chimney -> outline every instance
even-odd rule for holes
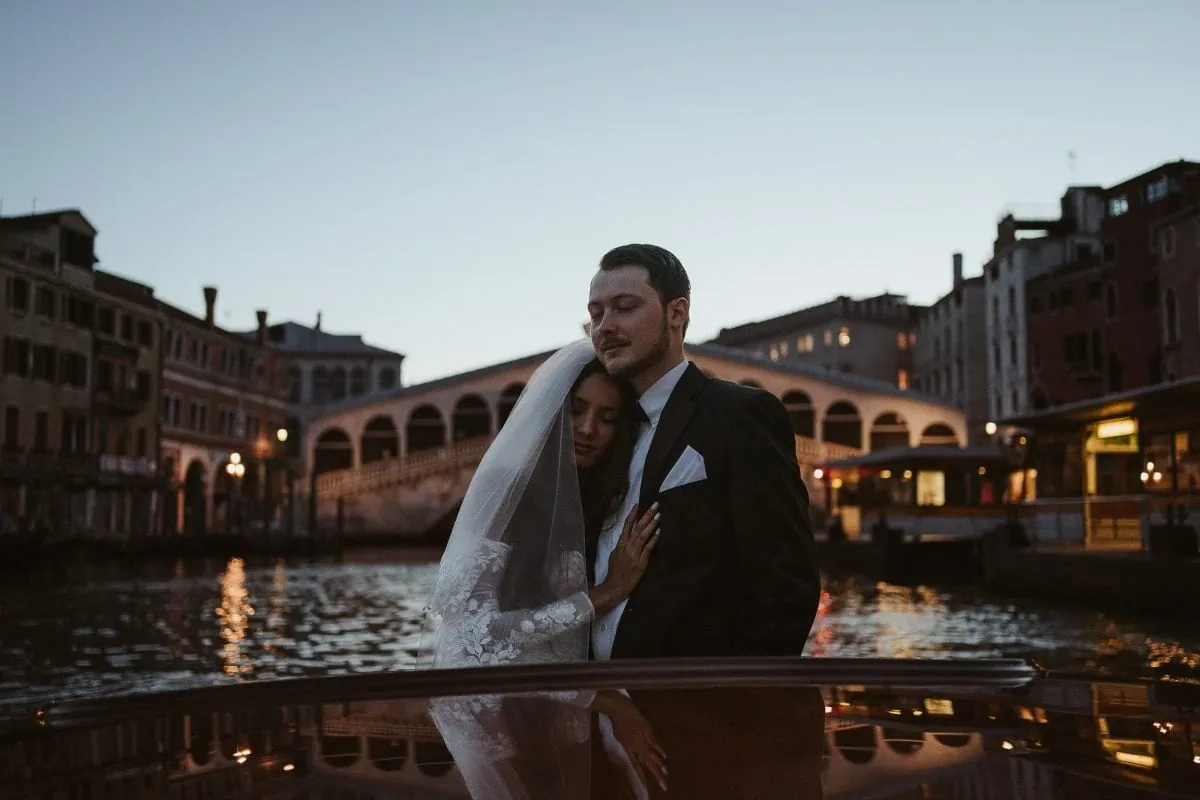
[[[963,257],[961,252],[957,252],[953,254],[953,287],[958,288],[963,282]]]
[[[322,318],[322,314],[319,310],[316,318],[316,322],[314,330],[319,332],[321,329]]]
[[[268,335],[267,320],[268,312],[264,309],[256,310],[257,324],[257,332],[259,344],[265,346],[268,340]]]
[[[203,289],[206,309],[205,314],[205,322],[210,327],[214,326],[215,312],[215,305],[217,294],[217,287],[213,286],[205,286]]]

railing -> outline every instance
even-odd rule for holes
[[[452,445],[407,454],[394,458],[372,462],[355,467],[328,472],[318,476],[316,483],[318,497],[341,496],[362,493],[408,481],[418,480],[431,474],[455,469],[479,462],[493,439],[491,435],[462,441]]]
[[[798,460],[802,462],[821,463],[862,455],[864,451],[860,449],[835,443],[823,442],[805,436],[796,436],[796,455]]]
[[[1033,505],[1033,518],[1030,531],[1035,541],[1045,543],[1060,543],[1102,547],[1140,544],[1142,536],[1142,522],[1148,497],[1141,495],[1078,498],[1050,498],[1037,500]]]

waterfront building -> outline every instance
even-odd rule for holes
[[[111,282],[96,267],[96,229],[79,210],[70,209],[0,219],[0,273],[3,277],[0,334],[4,344],[0,399],[3,410],[3,443],[0,449],[0,529],[38,534],[122,538],[144,535],[153,528],[159,482],[157,466],[158,427],[154,400],[159,390],[160,318],[139,293]]]
[[[905,296],[886,293],[873,297],[856,299],[845,296],[780,316],[722,329],[711,343],[753,352],[762,357],[835,373],[847,373],[884,382],[902,389],[909,389],[913,378],[913,351],[919,319],[923,307],[910,304]]]
[[[167,324],[161,408],[164,430],[163,453],[164,469],[173,482],[165,504],[164,531],[192,536],[286,526],[295,467],[288,457],[288,436],[287,357],[269,341],[266,310],[257,311],[257,331],[251,336],[225,329],[216,324],[217,287],[209,286],[203,288],[205,311],[202,318],[160,300],[158,304]]]
[[[962,253],[954,253],[951,291],[920,312],[914,354],[914,389],[953,405],[966,413],[969,443],[978,444],[986,439],[985,426],[990,418],[988,401],[987,322],[985,310],[985,288],[983,274],[964,279]]]

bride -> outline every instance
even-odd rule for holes
[[[430,609],[440,620],[433,661],[436,668],[587,661],[591,620],[627,598],[641,578],[658,537],[658,509],[633,510],[627,519],[604,582],[590,587],[595,544],[606,518],[623,503],[640,410],[631,389],[607,375],[595,357],[591,342],[584,338],[556,352],[537,369],[479,466],[467,491],[442,559]],[[474,797],[526,797],[531,782],[551,796],[568,797],[585,790],[587,754],[591,692],[555,692],[524,698],[489,696],[441,698],[431,702],[431,713]],[[529,753],[538,753],[538,765],[523,760]]]

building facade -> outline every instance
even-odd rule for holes
[[[904,296],[886,294],[859,300],[843,296],[829,302],[777,317],[721,330],[711,343],[750,351],[772,360],[784,360],[834,372],[842,372],[871,378],[906,389],[910,388],[913,372],[913,351],[921,307],[909,304]]]
[[[359,334],[337,334],[322,330],[319,314],[315,327],[310,327],[291,321],[270,325],[267,336],[270,346],[287,355],[290,364],[287,376],[287,396],[291,410],[292,424],[298,432],[313,418],[343,403],[363,401],[386,396],[401,389],[403,354],[366,344]]]
[[[1200,165],[1183,161],[1168,163],[1107,189],[1089,190],[1090,200],[1101,204],[1098,238],[1076,242],[1062,253],[1065,258],[1029,281],[1027,298],[1029,374],[1030,410],[1086,400],[1104,395],[1153,385],[1178,376],[1169,366],[1174,343],[1167,342],[1164,310],[1168,300],[1178,309],[1180,280],[1186,283],[1186,253],[1176,257],[1177,231],[1172,220],[1200,200]],[[1171,282],[1173,290],[1168,298],[1163,280]]]
[[[215,324],[216,287],[204,287],[205,315],[202,319],[162,301],[158,304],[166,320],[164,371],[160,411],[164,425],[163,457],[165,471],[172,477],[172,488],[165,504],[164,531],[195,536],[286,527],[292,487],[290,478],[296,466],[288,460],[287,426],[288,408],[286,389],[287,363],[284,356],[268,342],[267,311],[257,311],[258,328],[253,337],[223,329]]]
[[[987,344],[984,275],[964,279],[962,253],[954,253],[953,258],[952,290],[921,313],[914,353],[914,389],[940,399],[966,412],[969,443],[980,443],[986,439],[985,427],[989,418]]]
[[[1070,187],[1061,199],[1059,217],[1052,219],[1019,219],[1009,214],[999,221],[992,257],[984,267],[988,354],[989,415],[992,419],[1023,413],[1031,407],[1031,386],[1037,386],[1039,377],[1045,371],[1037,366],[1038,359],[1046,355],[1045,348],[1036,335],[1031,337],[1031,312],[1038,305],[1027,300],[1027,284],[1070,264],[1085,263],[1100,251],[1099,229],[1103,214],[1102,191],[1094,187]]]
[[[1152,231],[1159,256],[1158,274],[1162,296],[1161,333],[1164,352],[1164,367],[1167,380],[1179,380],[1200,375],[1200,205],[1193,205],[1176,214],[1168,217]]]
[[[162,474],[159,469],[161,431],[157,403],[162,391],[163,321],[151,288],[98,269],[94,275],[97,295],[93,341],[92,428],[99,469],[96,517],[108,522],[107,529],[120,538],[142,538],[157,532],[161,514]]]
[[[3,375],[0,379],[0,404],[5,412],[0,476],[0,528],[45,535],[130,538],[152,531],[158,498],[156,402],[159,383],[159,324],[156,310],[107,280],[95,267],[96,230],[77,209],[0,219],[0,270],[4,275],[0,333],[4,341]]]

